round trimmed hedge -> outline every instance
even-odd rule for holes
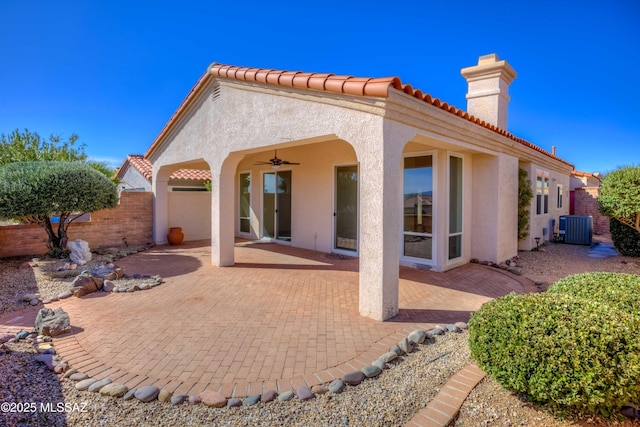
[[[469,320],[469,344],[472,356],[486,372],[507,389],[526,395],[533,402],[547,406],[555,410],[609,415],[631,402],[640,402],[640,318],[622,310],[590,300],[557,293],[510,295],[486,303]]]
[[[548,289],[548,293],[556,293],[571,295],[614,306],[622,310],[636,315],[640,315],[640,275],[619,273],[596,272],[570,275],[556,282]]]

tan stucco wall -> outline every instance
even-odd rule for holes
[[[518,250],[530,250],[536,247],[535,237],[539,237],[542,244],[545,241],[549,241],[553,239],[553,233],[558,231],[560,215],[569,215],[570,201],[570,178],[569,174],[570,170],[565,171],[552,169],[549,164],[531,163],[524,164],[522,162],[519,166],[527,171],[533,195],[530,205],[530,227],[528,237],[520,241],[518,245]],[[538,170],[549,172],[549,195],[548,214],[536,214],[536,171]],[[557,208],[557,197],[559,184],[563,186],[563,203],[561,208]],[[551,219],[555,220],[555,226],[552,230]],[[546,228],[546,234],[543,233]]]
[[[184,241],[202,240],[211,238],[211,194],[208,192],[168,192],[169,206],[169,227],[181,227],[184,234]]]
[[[238,204],[238,172],[252,172],[252,238],[261,238],[263,171],[271,171],[269,166],[256,166],[255,162],[269,160],[277,148],[279,158],[302,163],[298,166],[283,166],[281,170],[292,170],[292,246],[330,252],[333,248],[334,166],[359,163],[359,199],[360,313],[381,320],[393,316],[398,310],[398,264],[400,260],[402,228],[402,153],[432,152],[434,156],[435,240],[433,268],[440,270],[450,269],[473,258],[502,261],[516,254],[518,158],[526,157],[526,162],[554,162],[542,153],[527,149],[510,139],[402,93],[393,92],[386,100],[306,91],[225,80],[207,85],[149,158],[153,164],[156,219],[154,234],[157,242],[162,243],[175,217],[171,210],[173,195],[166,195],[168,175],[174,170],[185,167],[211,169],[212,186],[209,218],[213,263],[221,266],[233,264],[234,236],[239,233]],[[463,156],[464,177],[463,256],[455,261],[448,261],[448,155]],[[568,176],[566,172],[566,205],[568,210]]]

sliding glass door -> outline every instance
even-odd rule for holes
[[[358,236],[358,172],[357,165],[339,166],[335,168],[335,203],[334,220],[335,234],[334,249],[357,252]]]
[[[433,259],[433,158],[430,154],[421,156],[409,157],[404,158],[404,195],[403,218],[403,256],[428,260]]]
[[[278,171],[276,172],[265,172],[263,178],[263,237],[286,241],[291,241],[291,184],[292,182],[291,171]]]

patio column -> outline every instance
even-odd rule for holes
[[[153,233],[153,240],[155,244],[165,244],[168,242],[167,237],[169,225],[168,183],[170,172],[165,168],[159,168],[153,171],[152,189],[154,196],[154,210]]]
[[[234,265],[235,229],[235,182],[236,168],[242,157],[237,155],[230,155],[222,162],[208,162],[211,166],[212,183],[211,198],[212,207],[211,212],[211,254],[212,264],[222,267]],[[219,170],[218,174],[214,173]]]
[[[361,315],[381,321],[389,319],[398,313],[399,273],[399,244],[401,201],[401,160],[403,143],[396,144],[391,138],[380,136],[373,140],[369,139],[359,146],[356,150],[360,164],[360,192],[359,196],[360,222],[359,311]]]

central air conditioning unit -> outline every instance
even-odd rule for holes
[[[593,218],[589,216],[564,215],[566,216],[560,216],[559,225],[559,234],[560,240],[566,243],[572,244],[591,245],[592,243],[593,225]]]

